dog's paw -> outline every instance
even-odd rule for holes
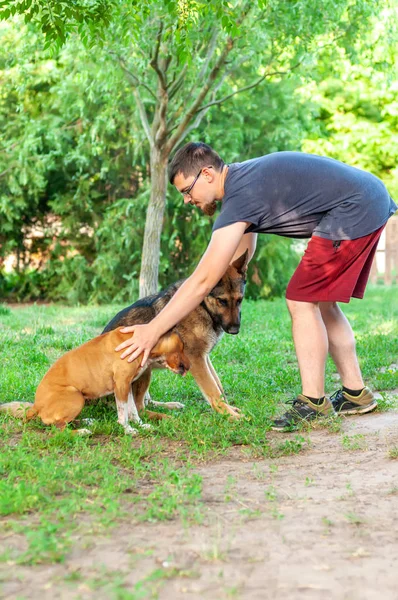
[[[185,404],[178,402],[162,402],[152,401],[151,399],[151,403],[156,406],[160,406],[167,409],[181,409],[185,408]]]
[[[81,418],[81,423],[85,425],[91,426],[92,425],[95,423],[95,419],[91,418],[83,418],[82,420]]]
[[[229,408],[228,412],[230,416],[230,419],[233,420],[243,419],[245,417],[244,416],[240,409],[236,407],[228,405],[228,410]]]
[[[130,435],[134,436],[138,434],[139,434],[139,432],[138,430],[134,428],[129,425],[128,425],[124,427],[125,433],[126,435]]]
[[[147,430],[153,430],[153,426],[149,424],[142,423],[141,425],[140,423],[140,427]]]
[[[79,436],[91,436],[92,434],[92,432],[88,429],[84,428],[80,428],[82,429],[75,430],[75,434]]]
[[[166,403],[165,404],[165,408],[172,409],[181,409],[185,408],[185,405],[183,403],[177,402],[168,402]]]

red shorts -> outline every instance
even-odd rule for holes
[[[334,241],[316,236],[311,237],[304,255],[289,283],[286,292],[286,299],[305,302],[349,302],[351,297],[363,298],[372,263],[380,236],[385,226],[384,224],[381,228],[366,236],[352,240]]]

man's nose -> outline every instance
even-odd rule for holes
[[[189,195],[185,195],[187,196],[184,196],[184,204],[187,204],[191,202],[191,197]]]

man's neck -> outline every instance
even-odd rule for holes
[[[225,165],[224,166],[221,173],[220,172],[219,188],[216,199],[220,201],[222,200],[225,194],[224,186],[225,184],[225,180],[228,173],[228,167],[229,166]]]

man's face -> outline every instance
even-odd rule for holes
[[[195,175],[190,175],[186,177],[180,172],[174,177],[174,184],[177,189],[183,196],[185,204],[190,204],[198,207],[207,215],[211,216],[215,213],[216,207],[217,181],[216,173],[212,167],[203,167],[200,172]]]

